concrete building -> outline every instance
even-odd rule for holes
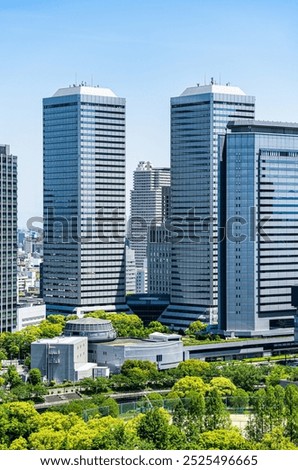
[[[144,270],[144,262],[147,258],[147,250],[148,230],[153,227],[162,222],[165,203],[163,201],[165,194],[162,189],[170,186],[170,168],[154,168],[151,162],[140,161],[134,173],[133,178],[133,189],[131,192],[131,216],[129,232],[130,244],[131,248],[135,251],[136,269]]]
[[[10,332],[14,330],[16,326],[17,308],[17,157],[10,153],[10,147],[7,145],[0,145],[0,332]]]
[[[183,360],[183,345],[180,335],[170,335],[158,333],[151,334],[147,340],[131,338],[116,338],[116,333],[110,321],[92,318],[82,318],[66,322],[63,336],[50,339],[42,339],[31,343],[31,367],[39,369],[46,380],[54,380],[59,383],[65,380],[76,381],[86,377],[109,376],[110,371],[118,374],[125,360],[130,359],[147,360],[157,364],[159,369],[168,369],[176,366]]]
[[[228,121],[236,118],[249,120],[254,119],[255,97],[246,95],[239,87],[216,85],[212,79],[210,85],[189,87],[179,96],[171,99],[171,193],[172,245],[170,305],[159,320],[170,327],[185,328],[193,321],[198,320],[215,324],[218,320],[218,155],[218,135],[224,133]]]
[[[129,294],[135,294],[136,292],[136,275],[137,269],[136,271],[135,255],[134,250],[127,246],[126,249],[126,293]]]
[[[221,169],[221,202],[220,207],[221,221],[220,226],[225,228],[225,235],[220,246],[220,327],[228,333],[244,336],[286,335],[293,331],[295,310],[291,302],[291,289],[298,281],[298,123],[288,123],[257,121],[240,121],[229,122],[223,146]]]
[[[136,281],[135,279],[136,285],[136,293],[139,294],[145,293],[147,292],[148,284],[148,273],[147,262],[147,258],[144,258],[143,268],[137,268],[136,271]]]
[[[101,365],[109,367],[112,373],[119,373],[124,362],[129,359],[146,360],[156,363],[159,370],[168,369],[176,367],[184,360],[183,349],[183,344],[179,335],[166,335],[159,333],[149,334],[149,339],[119,338],[111,342],[101,343],[95,343],[89,344],[89,359]]]
[[[82,85],[59,89],[52,97],[43,99],[44,143],[44,227],[45,232],[43,274],[43,293],[48,313],[79,314],[97,309],[109,311],[125,310],[125,120],[125,99],[117,97],[110,89]]]
[[[84,337],[58,337],[50,339],[41,339],[31,344],[31,368],[36,368],[40,370],[44,378],[49,381],[54,380],[59,384],[65,380],[78,381],[84,378],[93,376],[93,368],[98,365],[94,363],[88,363],[88,340]]]
[[[46,319],[46,313],[45,304],[40,302],[34,304],[33,302],[30,304],[25,304],[18,306],[17,311],[17,318],[16,331],[19,331],[28,326],[35,326],[39,325],[42,321]]]

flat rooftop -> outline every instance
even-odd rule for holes
[[[97,86],[78,85],[74,85],[66,88],[61,88],[56,91],[53,96],[54,97],[66,96],[71,95],[88,95],[108,97],[117,97],[117,96],[112,90],[108,88],[104,88]]]
[[[62,336],[60,337],[48,338],[40,339],[31,343],[32,344],[39,344],[58,345],[77,344],[83,341],[87,341],[87,337],[76,336],[66,337]]]
[[[273,121],[251,120],[237,120],[233,121],[228,121],[227,128],[232,130],[232,132],[249,132],[253,133],[262,132],[279,133],[288,134],[286,133],[294,134],[298,133],[298,123],[294,122],[283,122]]]
[[[81,318],[67,321],[66,323],[68,324],[79,325],[110,325],[111,323],[111,321],[110,320],[88,317],[86,318]]]
[[[246,94],[238,87],[227,85],[208,84],[210,85],[199,85],[191,87],[186,88],[184,91],[180,96],[196,95],[201,94],[206,94],[211,93],[218,94],[222,94],[237,95],[246,96]]]

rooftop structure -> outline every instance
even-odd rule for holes
[[[108,341],[112,340],[116,338],[116,332],[114,329],[110,320],[99,319],[93,318],[80,318],[82,319],[71,320],[67,321],[64,330],[64,335],[70,337],[80,336],[87,337],[89,342],[95,342]]]

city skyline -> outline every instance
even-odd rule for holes
[[[212,76],[217,83],[239,85],[246,94],[257,96],[257,119],[295,122],[298,99],[295,80],[297,73],[296,49],[297,39],[295,24],[298,6],[290,0],[284,2],[282,8],[277,1],[252,2],[248,5],[233,1],[223,3],[215,0],[210,6],[195,0],[156,2],[116,1],[106,2],[90,0],[86,2],[55,1],[45,4],[32,0],[25,2],[3,0],[0,7],[3,29],[1,52],[9,73],[2,77],[3,87],[1,125],[1,143],[10,145],[12,152],[19,156],[19,227],[25,227],[28,217],[42,216],[42,122],[41,103],[43,96],[51,96],[57,88],[82,82],[112,88],[118,96],[125,96],[127,100],[127,202],[132,183],[132,173],[139,160],[151,160],[154,166],[169,166],[170,144],[169,140],[170,97],[178,95],[186,86],[209,83]]]

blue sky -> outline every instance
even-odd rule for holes
[[[219,82],[239,86],[248,94],[256,95],[256,118],[286,121],[298,121],[298,34],[297,30],[298,4],[293,0],[275,1],[195,0],[0,0],[1,35],[0,40],[1,67],[0,120],[0,143],[10,144],[12,153],[19,156],[19,225],[23,227],[29,217],[42,215],[42,98],[50,96],[59,88],[82,81],[111,88],[117,95],[127,99],[127,195],[131,187],[132,173],[139,160],[151,160],[155,166],[169,165],[169,107],[170,97],[179,95],[188,86],[208,82],[212,76]]]

